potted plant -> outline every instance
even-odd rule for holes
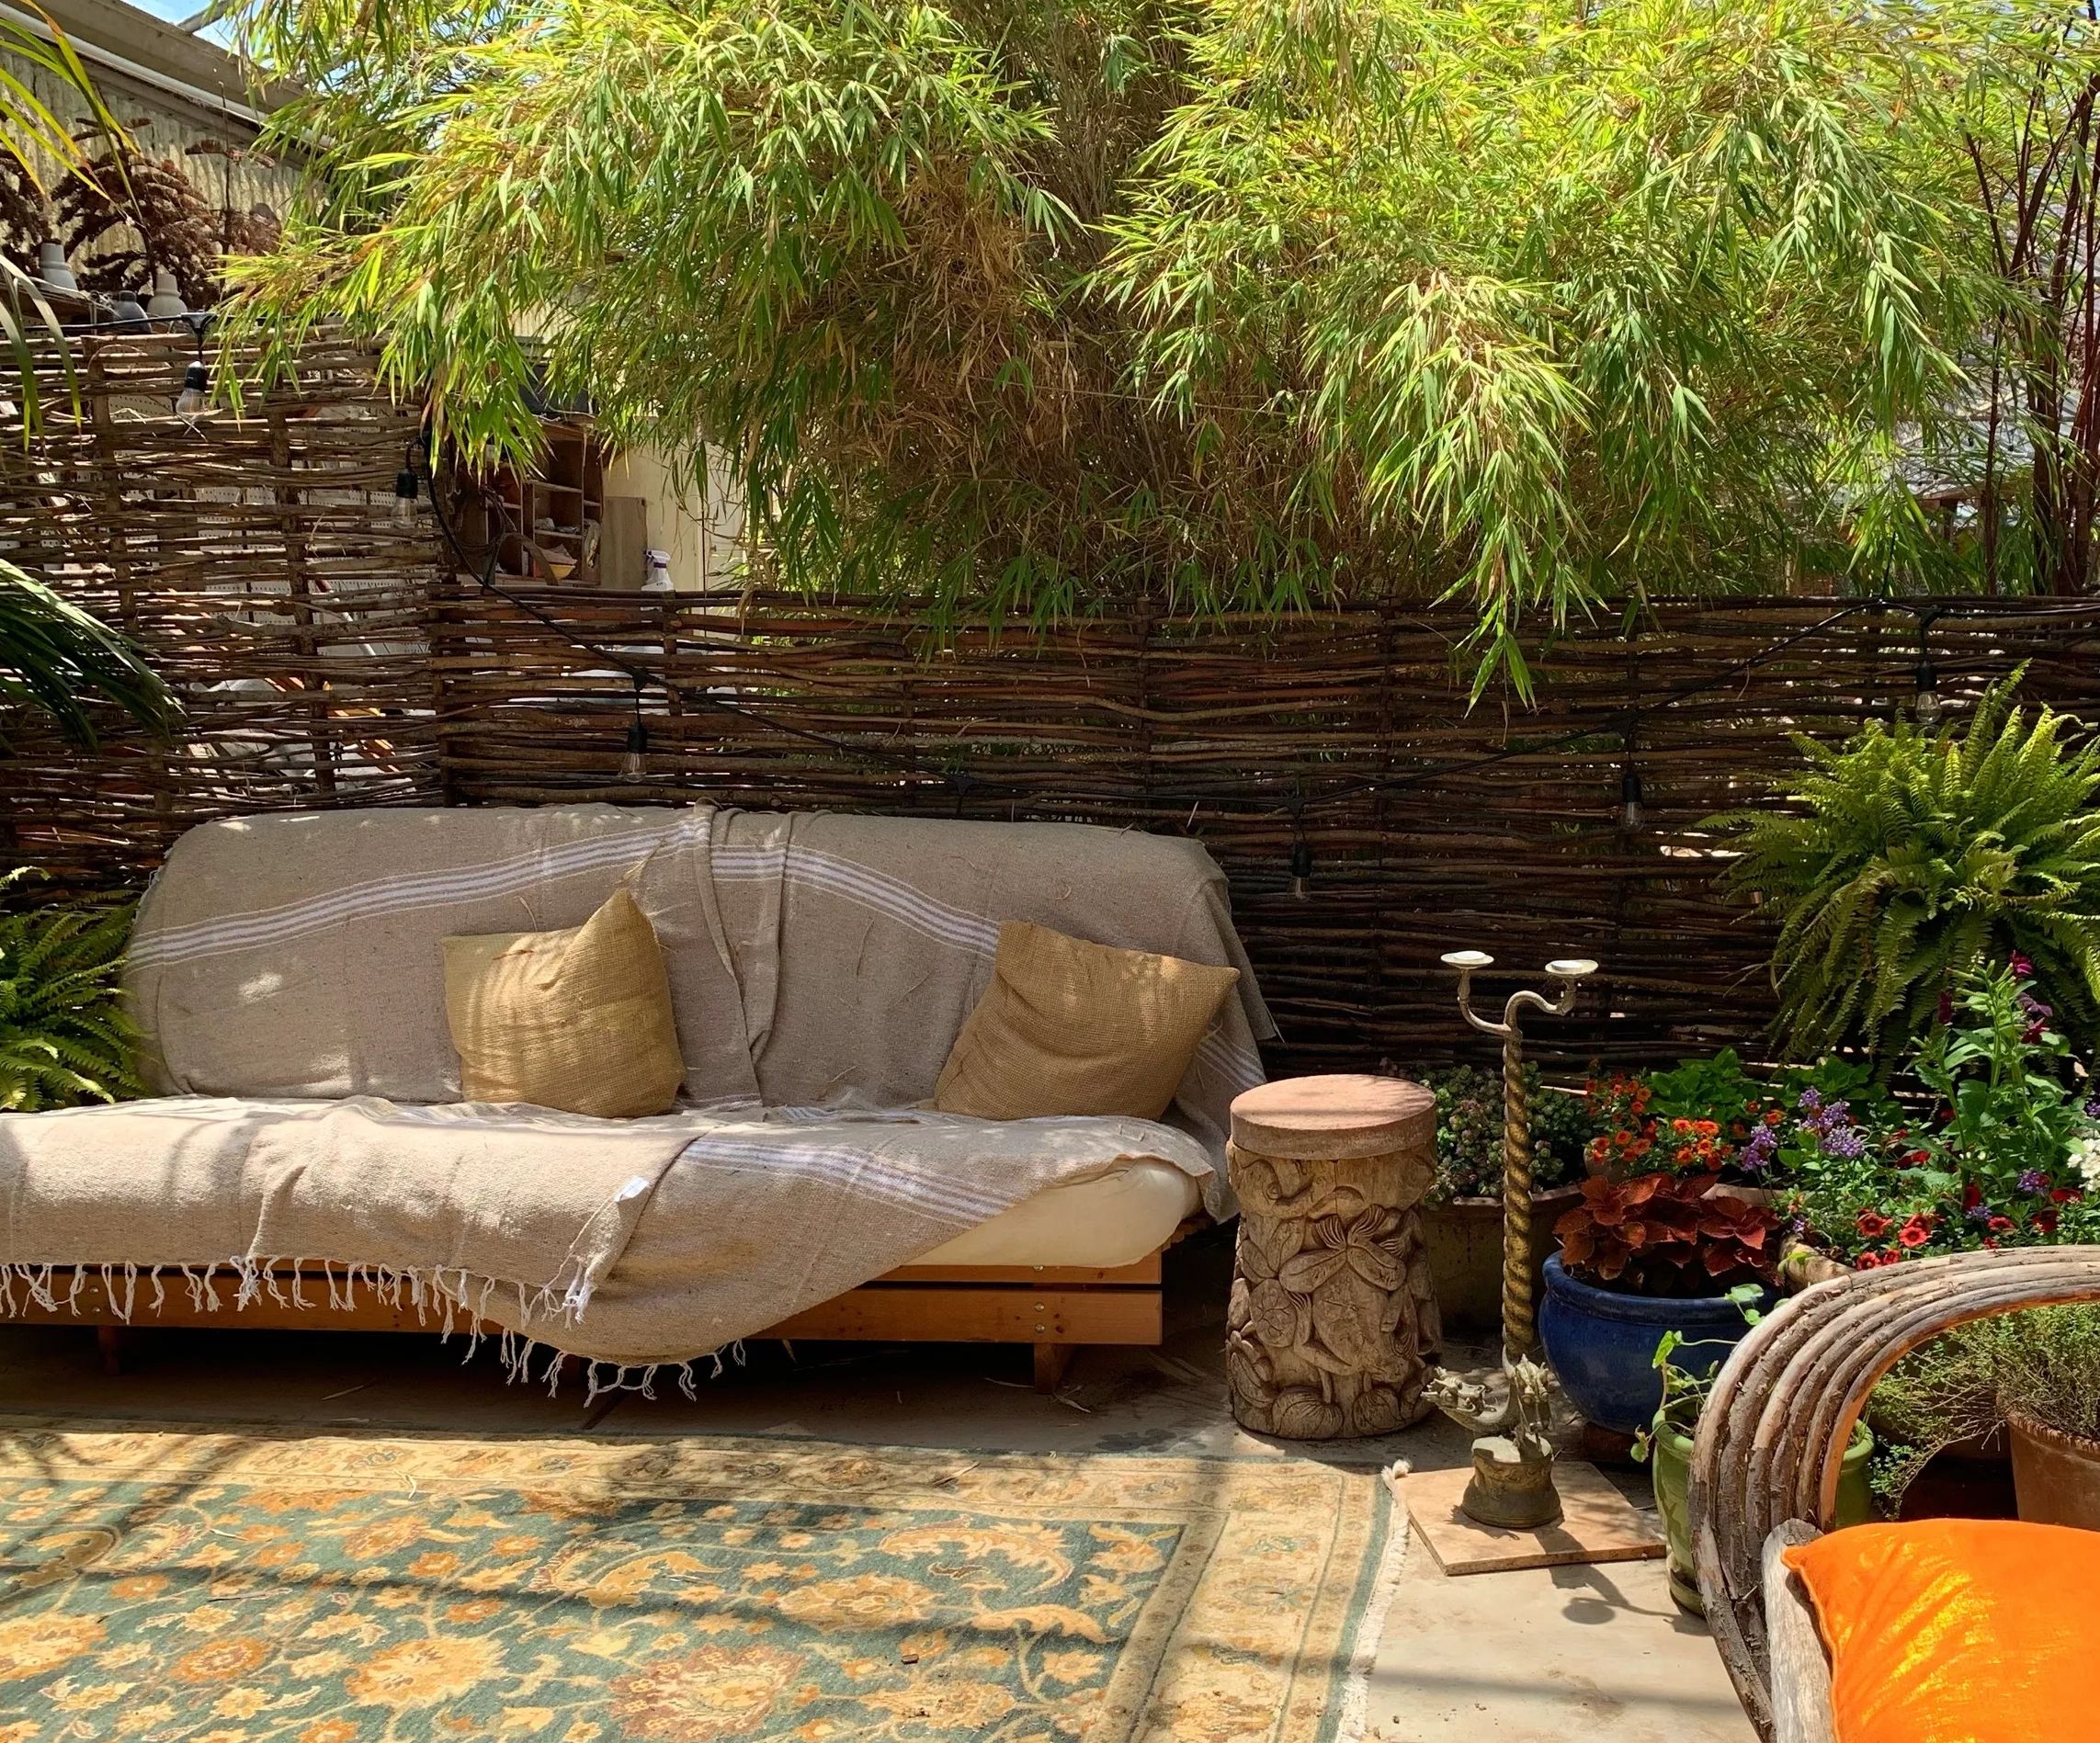
[[[1771,964],[1781,1043],[1799,1058],[1848,1045],[1876,1055],[1892,1054],[1944,1020],[1948,984],[1983,962],[2018,953],[2032,963],[2039,998],[2057,1007],[2082,1043],[2100,1031],[2100,751],[2076,722],[2044,707],[2030,714],[2012,703],[2023,669],[1988,689],[1967,723],[1924,728],[1904,719],[1871,720],[1841,750],[1797,739],[1808,768],[1776,784],[1798,801],[1788,809],[1738,811],[1708,822],[1740,855],[1726,873],[1731,886],[1755,893],[1779,927]]]
[[[1428,1073],[1425,1080],[1436,1103],[1436,1183],[1421,1208],[1425,1244],[1433,1285],[1446,1326],[1483,1330],[1499,1325],[1503,1242],[1504,1095],[1500,1073],[1462,1066]],[[1551,1222],[1573,1198],[1592,1122],[1583,1094],[1541,1084],[1536,1068],[1527,1068],[1534,1152],[1533,1266],[1536,1290],[1542,1289],[1542,1266],[1551,1248]]]
[[[2038,1309],[1981,1320],[1943,1336],[1907,1360],[1877,1393],[1877,1407],[1903,1441],[1885,1483],[1899,1503],[1904,1488],[1939,1452],[2003,1440],[2009,1449],[2018,1514],[2024,1520],[2100,1530],[2100,1307],[2075,1306]]]
[[[1686,1499],[1689,1470],[1697,1422],[1732,1340],[1709,1350],[1673,1331],[1663,1334],[1652,1361],[1660,1378],[1662,1399],[1649,1426],[1636,1436],[1633,1457],[1651,1462],[1652,1485],[1667,1544],[1669,1590],[1677,1605],[1694,1614],[1705,1615],[1694,1568]],[[1842,1464],[1835,1522],[1840,1527],[1868,1522],[1874,1510],[1868,1471],[1877,1443],[1866,1421],[1857,1422]],[[1728,1298],[1740,1309],[1745,1330],[1762,1318],[1762,1289],[1752,1284],[1731,1289]],[[1677,1359],[1683,1351],[1694,1351],[1694,1366]]]
[[[1778,1250],[1776,1215],[1767,1206],[1711,1194],[1717,1175],[1652,1172],[1622,1181],[1595,1176],[1584,1183],[1582,1198],[1554,1226],[1561,1250],[1545,1265],[1546,1296],[1539,1322],[1543,1343],[1569,1401],[1592,1423],[1630,1436],[1652,1421],[1663,1398],[1653,1355],[1666,1332],[1723,1353],[1747,1329],[1742,1307],[1731,1292],[1742,1285],[1755,1285],[1759,1300],[1770,1294]]]
[[[1833,1257],[1863,1269],[1950,1251],[2099,1238],[2100,1105],[2049,1009],[2035,993],[2031,963],[2017,955],[2006,963],[1961,974],[1943,997],[1938,1025],[1908,1051],[1901,1080],[1916,1090],[1916,1111],[1886,1125],[1805,1092],[1782,1139],[1800,1191],[1792,1211],[1805,1237]]]

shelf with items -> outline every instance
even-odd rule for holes
[[[604,515],[604,454],[588,420],[566,415],[543,424],[543,448],[538,463],[529,472],[501,466],[454,490],[461,545],[469,560],[478,567],[486,563],[492,538],[497,539],[495,575],[554,584],[594,586],[599,584],[597,552]]]

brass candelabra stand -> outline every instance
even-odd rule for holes
[[[1596,972],[1598,963],[1583,957],[1549,962],[1544,972],[1557,986],[1552,996],[1522,990],[1508,997],[1500,1022],[1484,1018],[1473,1008],[1471,977],[1494,962],[1485,952],[1468,950],[1446,953],[1441,960],[1458,971],[1460,1012],[1471,1026],[1503,1040],[1504,1108],[1502,1302],[1502,1397],[1444,1370],[1433,1377],[1427,1394],[1448,1416],[1474,1432],[1473,1471],[1459,1507],[1481,1524],[1530,1530],[1559,1520],[1562,1508],[1554,1482],[1548,1377],[1538,1360],[1532,1266],[1533,1168],[1528,1099],[1523,1074],[1522,1017],[1529,1011],[1560,1017],[1572,1011],[1582,980]]]

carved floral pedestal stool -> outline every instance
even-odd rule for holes
[[[1425,1257],[1417,1205],[1434,1183],[1436,1115],[1431,1092],[1415,1083],[1387,1078],[1339,1074],[1279,1081],[1248,1091],[1232,1103],[1229,1175],[1242,1204],[1228,1327],[1228,1373],[1234,1416],[1249,1430],[1302,1440],[1385,1433],[1421,1420],[1431,1409],[1423,1395],[1427,1372],[1440,1355],[1441,1327]]]

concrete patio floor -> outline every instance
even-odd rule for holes
[[[1197,1251],[1183,1261],[1167,1343],[1158,1351],[1083,1350],[1056,1397],[1031,1389],[1024,1352],[965,1346],[800,1346],[792,1362],[778,1345],[759,1346],[748,1365],[700,1385],[698,1404],[663,1387],[653,1402],[628,1394],[585,1406],[580,1386],[550,1399],[541,1388],[506,1386],[491,1348],[462,1367],[460,1348],[423,1337],[176,1330],[137,1333],[127,1373],[107,1376],[89,1330],[0,1328],[0,1432],[8,1417],[70,1418],[83,1426],[139,1420],[291,1424],[320,1431],[619,1435],[717,1432],[973,1450],[1196,1452],[1250,1458],[1311,1457],[1371,1470],[1400,1456],[1425,1469],[1462,1464],[1464,1437],[1439,1418],[1385,1440],[1298,1447],[1262,1441],[1237,1430],[1225,1405],[1218,1254]],[[1386,1743],[1436,1739],[1639,1743],[1742,1743],[1752,1737],[1704,1628],[1671,1603],[1661,1561],[1445,1578],[1420,1543],[1413,1543],[1381,1635],[1370,1699],[1371,1735]],[[1646,1501],[1644,1475],[1629,1471],[1621,1485]]]

